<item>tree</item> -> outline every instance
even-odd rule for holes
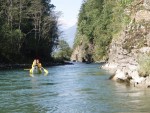
[[[1,0],[0,3],[0,48],[1,54],[0,52],[0,57],[5,59],[5,61],[12,62],[20,62],[29,61],[36,57],[37,57],[43,60],[47,60],[51,58],[51,54],[54,49],[58,43],[59,32],[58,27],[57,18],[58,18],[57,14],[53,11],[55,7],[52,3],[51,5],[51,0]]]
[[[121,30],[122,26],[128,23],[129,23],[129,16],[125,15],[124,12],[125,6],[129,5],[133,0],[109,0],[85,0],[82,5],[80,9],[78,20],[77,34],[74,43],[74,48],[82,43],[79,43],[82,41],[84,45],[81,46],[84,46],[93,45],[93,52],[91,52],[92,56],[95,61],[106,60],[108,55],[108,51],[109,45],[110,44],[113,37]],[[87,54],[89,50],[87,48]]]
[[[71,48],[70,48],[68,43],[64,40],[60,40],[59,42],[58,49],[57,49],[55,53],[54,51],[54,57],[59,59],[66,60],[70,60],[71,55],[72,51]]]

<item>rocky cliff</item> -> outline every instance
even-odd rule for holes
[[[137,0],[132,3],[130,7],[126,8],[124,12],[131,17],[131,22],[120,32],[118,37],[114,37],[110,45],[109,50],[109,58],[108,63],[103,66],[103,68],[109,70],[113,75],[112,79],[114,80],[123,82],[128,83],[136,87],[150,87],[150,75],[149,71],[150,69],[147,69],[150,64],[150,15],[150,0]]]
[[[80,62],[92,62],[93,61],[92,57],[93,45],[89,43],[88,45],[85,45],[82,40],[79,45],[75,48],[71,56],[71,61]]]

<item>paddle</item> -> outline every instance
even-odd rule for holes
[[[31,70],[29,69],[23,69],[26,70]]]
[[[31,69],[23,69],[30,72],[31,74]]]
[[[47,75],[48,74],[48,70],[47,70],[42,67],[41,67],[44,71]]]

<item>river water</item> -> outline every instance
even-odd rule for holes
[[[77,63],[73,65],[58,66],[52,67],[47,68],[49,72],[47,76],[41,75],[37,75],[33,77],[30,76],[28,71],[20,70],[0,71],[0,113],[113,113],[120,112],[118,113],[126,112],[131,113],[136,112],[134,113],[141,112],[150,112],[150,89],[138,89],[127,86],[108,80],[109,75],[106,71],[99,69],[100,64],[83,64]]]

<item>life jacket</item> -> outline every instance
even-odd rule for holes
[[[38,65],[34,62],[33,61],[32,67],[36,66]]]
[[[32,70],[37,70],[39,70],[35,72],[38,73],[36,72],[40,73],[42,72],[42,64],[40,63],[36,63],[38,62],[33,61],[32,66]],[[37,68],[38,68],[39,69],[37,69]]]
[[[42,66],[42,64],[40,63],[38,63],[38,68],[41,68]]]

